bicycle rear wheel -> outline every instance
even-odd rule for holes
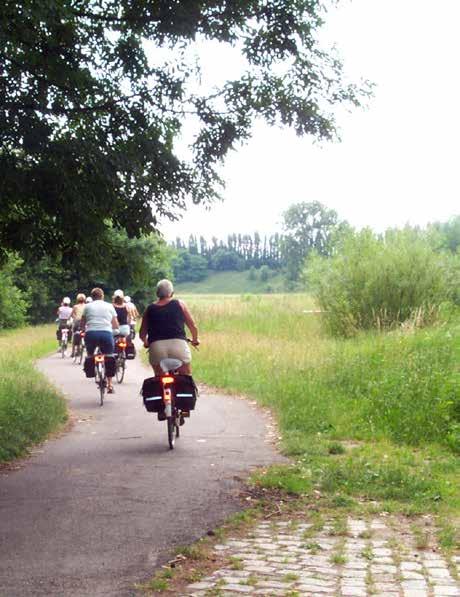
[[[176,434],[176,429],[175,420],[173,416],[167,418],[168,440],[169,445],[170,449],[174,449]]]
[[[103,406],[106,387],[105,376],[105,370],[103,366],[104,365],[98,364],[96,370],[97,382],[98,388],[99,386],[100,402],[100,406]]]
[[[126,363],[123,353],[122,353],[117,356],[116,367],[116,379],[118,383],[122,383],[124,378]]]
[[[63,341],[61,341],[61,357],[63,358],[65,357],[65,353],[67,348],[67,344]]]
[[[84,353],[85,348],[84,345],[82,345],[80,346],[79,359],[79,364],[81,365],[83,361]]]

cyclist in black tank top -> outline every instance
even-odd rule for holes
[[[159,364],[162,357],[179,358],[183,363],[179,373],[191,375],[191,370],[190,364],[191,358],[190,350],[187,344],[185,326],[190,330],[192,337],[192,344],[199,346],[198,331],[196,325],[187,307],[183,301],[173,299],[173,286],[169,280],[161,280],[157,286],[158,301],[149,305],[143,315],[139,336],[143,340],[145,348],[149,348],[150,362],[156,374],[162,373]]]

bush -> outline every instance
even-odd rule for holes
[[[337,254],[329,260],[315,256],[307,261],[305,277],[325,315],[325,320],[331,332],[336,335],[351,336],[360,329],[388,329],[408,321],[419,325],[431,322],[436,318],[442,303],[453,299],[454,287],[452,269],[455,259],[435,250],[425,234],[409,229],[388,231],[383,237],[379,237],[367,229],[357,233],[350,233],[343,241]]]
[[[260,278],[261,282],[265,282],[269,279],[270,275],[270,270],[267,265],[263,265],[260,269]]]
[[[28,305],[24,293],[14,285],[13,278],[14,273],[21,263],[20,259],[10,256],[6,264],[0,270],[0,329],[5,328],[14,328],[26,324],[26,313]]]

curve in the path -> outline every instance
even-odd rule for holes
[[[265,419],[246,401],[205,393],[201,394],[195,411],[185,425],[174,451],[168,450],[166,425],[144,410],[139,393],[141,380],[151,374],[138,360],[129,362],[124,384],[116,387],[116,395],[108,396],[103,407],[98,406],[95,382],[86,379],[80,367],[56,354],[38,363],[39,367],[69,400],[76,422],[69,434],[45,443],[20,470],[0,477],[0,596],[5,597],[51,596],[70,597],[129,596],[134,594],[134,583],[150,577],[157,566],[165,561],[177,546],[192,542],[241,506],[237,496],[239,487],[238,476],[246,474],[251,468],[282,460],[267,439]]]

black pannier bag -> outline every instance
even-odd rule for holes
[[[113,355],[105,355],[105,368],[106,376],[109,377],[114,377],[116,372],[116,363],[115,356]]]
[[[62,337],[62,333],[60,328],[56,330],[56,337],[59,342],[61,341]]]
[[[84,365],[84,370],[87,378],[95,377],[95,367],[94,358],[93,356],[89,356],[85,358]]]
[[[179,409],[186,411],[194,410],[198,391],[192,376],[188,375],[176,375],[174,384],[175,392],[176,404]]]
[[[130,343],[128,343],[125,350],[126,359],[131,360],[135,358],[136,354],[136,350],[134,344]]]
[[[151,377],[144,380],[141,391],[145,408],[149,412],[159,412],[164,409],[163,394],[163,389],[160,377]]]
[[[74,346],[79,346],[81,342],[81,336],[79,331],[73,333],[73,338],[72,342]]]

